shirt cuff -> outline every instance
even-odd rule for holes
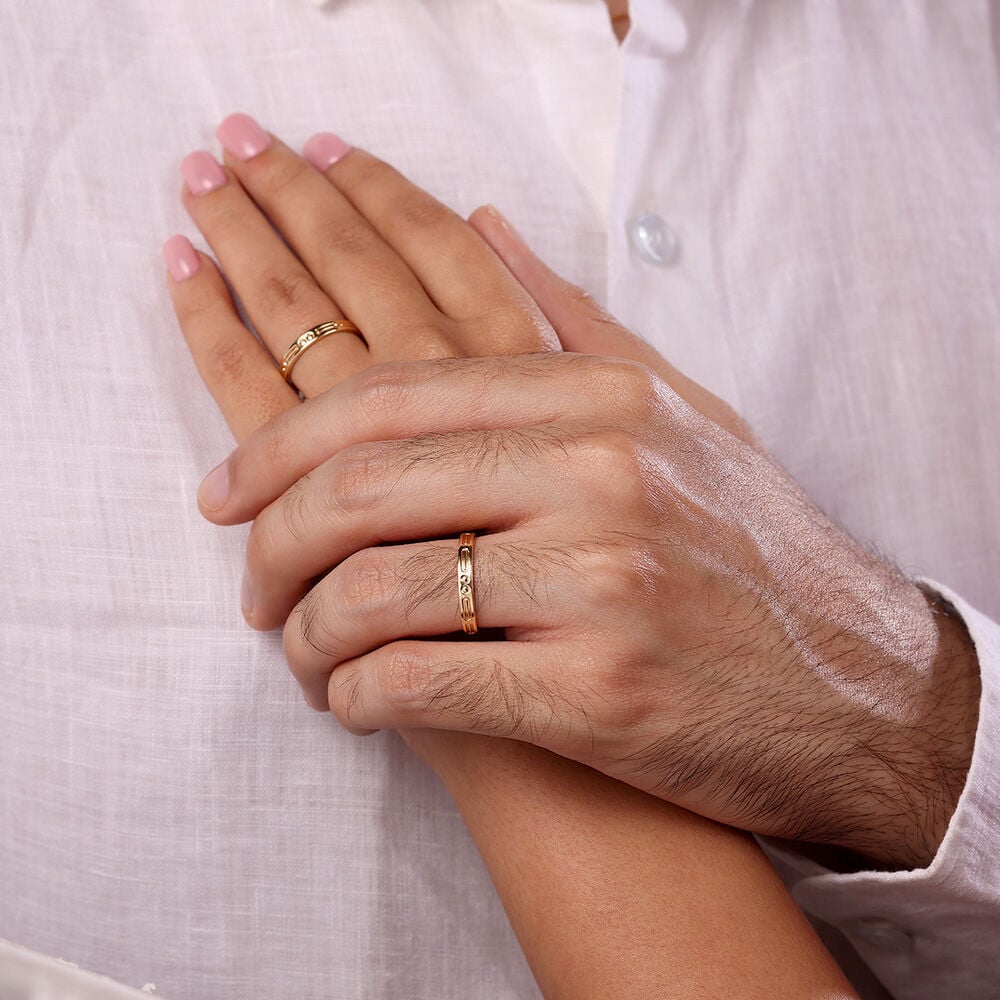
[[[995,1000],[1000,979],[1000,649],[1000,626],[941,584],[925,579],[918,581],[945,598],[965,622],[979,661],[982,688],[977,729],[967,782],[937,853],[927,868],[898,872],[864,871],[841,874],[824,867],[786,841],[759,838],[801,907],[809,914],[841,931],[878,979],[900,1000],[927,1000],[952,997],[964,1000]]]

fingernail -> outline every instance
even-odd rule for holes
[[[254,596],[253,591],[246,573],[244,573],[241,585],[241,607],[243,615],[248,624],[253,624],[254,610]]]
[[[235,113],[223,120],[217,128],[216,136],[227,151],[240,160],[247,161],[258,155],[271,146],[271,138],[254,119],[243,113]]]
[[[171,276],[175,282],[181,282],[197,273],[201,266],[201,261],[189,240],[181,235],[174,235],[164,242],[162,249],[163,258]]]
[[[181,163],[181,171],[189,191],[195,195],[203,195],[220,187],[226,182],[226,176],[221,166],[209,152],[199,150],[188,155]]]
[[[486,214],[492,218],[503,228],[509,232],[522,242],[523,240],[518,232],[505,216],[492,204],[487,204],[485,207]]]
[[[227,501],[230,487],[229,478],[228,462],[223,462],[209,473],[203,480],[198,491],[198,497],[202,506],[209,510],[214,511],[221,509]]]
[[[335,134],[328,132],[322,132],[313,136],[308,140],[303,148],[303,157],[319,171],[323,172],[339,160],[353,148]]]

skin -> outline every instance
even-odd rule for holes
[[[411,729],[402,735],[445,782],[470,828],[546,998],[722,995],[736,997],[855,997],[751,839],[530,744],[464,733]],[[309,216],[344,226],[346,206],[330,176],[323,178],[277,142],[253,166],[229,158],[226,185],[200,198],[185,190],[184,202],[212,245],[270,353],[246,331],[214,262],[200,254],[198,271],[180,283],[168,278],[177,316],[200,373],[240,443],[248,441],[280,416],[307,408],[277,374],[272,356],[285,350],[288,332],[302,324],[304,310],[321,309],[325,318],[338,315],[325,278],[304,283],[301,267],[266,225],[245,190],[260,204],[268,202],[268,186],[301,207],[313,199]],[[394,204],[406,233],[397,235],[411,274],[433,266],[437,257],[463,261],[469,288],[493,286],[520,318],[505,349],[558,350],[551,327],[492,251],[469,226],[451,227],[463,245],[435,244],[419,237],[430,199],[386,167],[357,150],[349,157],[376,199]],[[341,384],[352,364],[363,376],[377,353],[412,352],[412,334],[393,340],[397,320],[388,309],[386,326],[366,325],[368,347],[352,335],[330,337],[311,348],[294,371],[307,396]],[[447,349],[460,356],[495,348],[503,315],[492,306],[489,328],[457,327]],[[374,267],[385,245],[369,243],[357,256],[361,270]],[[380,303],[360,285],[358,301]],[[422,345],[441,357],[444,345]],[[294,199],[297,182],[305,193]]]
[[[496,213],[475,212],[471,228],[428,196],[387,178],[384,166],[357,150],[326,171],[340,200],[317,213],[318,177],[274,165],[270,152],[232,168],[368,340],[371,366],[251,435],[223,465],[230,496],[202,512],[219,525],[252,520],[243,600],[249,621],[261,630],[284,626],[286,656],[311,705],[332,711],[351,730],[437,728],[529,741],[716,820],[764,834],[836,845],[888,867],[924,867],[935,854],[964,785],[977,722],[979,681],[974,649],[962,625],[894,567],[868,552],[820,513],[727,405],[694,383],[541,263]],[[452,587],[458,533],[479,530],[476,565],[480,624],[505,631],[506,640],[461,645],[432,639],[459,627]],[[333,301],[313,302],[300,277],[288,277],[302,319],[285,325],[273,352],[284,351],[289,330],[337,314]],[[212,244],[244,240],[234,227],[189,197],[186,204]],[[358,346],[338,336],[326,352],[347,375]],[[467,344],[488,342],[504,357],[470,358]],[[385,363],[392,356],[433,359]],[[457,287],[459,273],[476,292]]]
[[[629,11],[628,0],[605,0],[609,13],[613,30],[620,43],[623,40],[630,27]]]

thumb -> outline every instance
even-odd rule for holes
[[[494,250],[514,276],[535,300],[558,335],[564,351],[618,357],[639,361],[658,371],[666,362],[650,345],[615,321],[588,293],[557,275],[532,252],[506,218],[492,204],[478,208],[470,217],[469,222]]]
[[[476,209],[469,218],[469,222],[498,255],[514,276],[534,299],[556,332],[565,351],[622,358],[639,362],[661,377],[688,403],[728,431],[746,442],[757,445],[749,428],[729,405],[679,371],[648,343],[621,325],[586,292],[557,275],[531,251],[504,216],[491,204]]]

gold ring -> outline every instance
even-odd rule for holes
[[[468,634],[474,634],[478,631],[476,615],[474,581],[475,533],[468,532],[461,534],[459,543],[458,560],[458,575],[459,609],[464,632]]]
[[[357,327],[348,320],[339,320],[322,323],[300,334],[285,353],[280,362],[280,372],[285,381],[289,383],[292,369],[305,350],[323,338],[332,334],[344,332],[360,333]]]

